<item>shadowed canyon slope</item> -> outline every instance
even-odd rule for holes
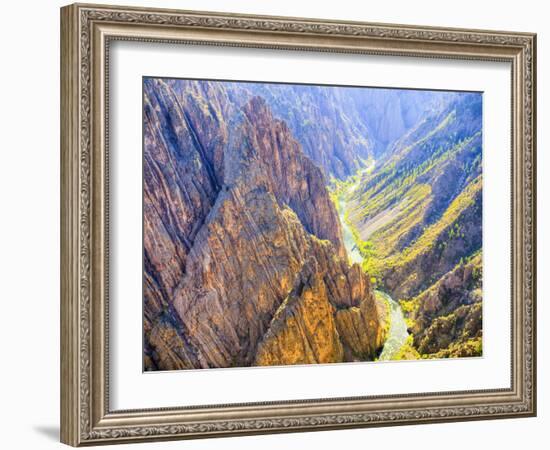
[[[242,107],[230,101],[226,90],[217,83],[146,79],[144,86],[144,154],[144,255],[145,265],[144,306],[145,370],[245,366],[253,364],[286,364],[352,361],[358,358],[374,359],[384,340],[385,305],[376,301],[368,278],[358,266],[348,266],[338,216],[329,196],[325,175],[303,152],[285,122],[275,119],[263,99],[252,96]]]
[[[479,251],[466,261],[460,262],[455,268],[444,275],[439,280],[417,297],[409,301],[405,305],[414,324],[411,328],[415,346],[421,354],[427,354],[437,357],[462,356],[475,356],[481,353],[482,337],[482,330],[481,255]]]

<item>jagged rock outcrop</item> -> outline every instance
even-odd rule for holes
[[[482,253],[478,253],[469,260],[461,263],[447,273],[429,288],[409,302],[410,306],[408,314],[412,324],[409,330],[413,336],[415,346],[421,354],[437,357],[481,356],[482,328]]]
[[[304,153],[317,165],[321,168],[327,178],[332,176],[343,179],[351,175],[362,166],[363,161],[372,156],[372,145],[370,141],[369,132],[362,117],[357,113],[351,100],[351,95],[358,90],[325,86],[292,85],[261,83],[228,83],[227,88],[229,93],[241,100],[258,96],[265,99],[274,115],[285,122],[300,143]]]
[[[181,329],[182,324],[171,303],[171,294],[183,275],[187,256],[197,232],[214,203],[223,180],[222,151],[227,141],[227,128],[215,109],[196,109],[191,95],[179,97],[170,84],[161,80],[147,79],[144,83],[144,194],[143,198],[144,220],[144,307],[145,367],[155,368],[158,360],[162,367],[179,368],[162,360],[172,349],[183,348],[180,333],[165,334],[167,329]],[[215,105],[215,91],[211,88],[208,94],[213,97],[212,104]],[[207,84],[202,89],[209,89]]]
[[[145,87],[145,251],[144,322],[145,346],[144,365],[147,370],[243,366],[259,363],[258,346],[268,341],[274,316],[308,266],[317,292],[327,298],[309,296],[309,303],[302,303],[296,316],[303,324],[324,310],[322,330],[334,339],[322,339],[306,353],[311,361],[340,361],[353,357],[372,357],[383,344],[379,321],[380,309],[376,307],[369,282],[358,266],[348,267],[338,217],[326,189],[326,179],[320,169],[305,155],[285,123],[274,118],[262,98],[251,98],[241,109],[236,108],[220,84],[174,80],[147,79]],[[347,321],[353,325],[349,337],[340,329]],[[339,311],[351,308],[350,317],[338,317]]]
[[[389,325],[388,312],[388,305],[384,302],[377,299],[370,295],[357,306],[336,310],[336,326],[345,351],[345,361],[358,361],[371,360],[378,356],[380,350],[383,346],[387,338]]]
[[[278,365],[340,362],[344,360],[344,349],[337,330],[335,320],[335,308],[330,301],[326,286],[322,275],[314,263],[304,265],[292,291],[279,308],[270,324],[269,329],[259,347],[255,357],[255,365]]]
[[[369,281],[358,265],[352,266],[351,271],[343,261],[316,259],[311,258],[303,266],[291,292],[275,313],[268,330],[258,348],[255,363],[259,365],[277,365],[323,363],[363,360],[373,360],[378,354],[386,338],[387,328],[384,322],[387,312],[384,304],[376,301]]]
[[[242,137],[248,148],[243,149],[248,158],[252,148],[255,153],[255,163],[253,169],[248,165],[245,170],[258,170],[261,178],[265,181],[267,189],[275,195],[279,203],[288,205],[298,216],[308,232],[322,239],[327,239],[333,243],[340,257],[345,257],[345,249],[343,245],[340,224],[337,213],[326,189],[326,178],[317,166],[303,153],[299,143],[295,140],[285,122],[274,119],[271,112],[262,98],[254,96],[244,108],[245,119],[243,123]]]
[[[258,96],[266,99],[275,116],[284,120],[300,143],[306,155],[322,168],[327,177],[332,176],[342,180],[353,174],[363,166],[366,159],[382,157],[392,143],[414,127],[427,112],[442,107],[452,98],[452,94],[440,93],[435,101],[432,92],[420,91],[403,91],[388,89],[330,86],[296,85],[261,83],[228,83],[227,91],[237,99]]]

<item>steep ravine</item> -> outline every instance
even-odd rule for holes
[[[392,298],[389,294],[381,291],[376,291],[376,295],[384,300],[389,307],[389,328],[386,340],[378,359],[379,361],[388,360],[392,360],[399,352],[406,342],[409,335],[404,315],[399,303]],[[346,187],[341,193],[338,199],[339,211],[338,211],[343,233],[343,241],[350,260],[353,263],[361,264],[364,259],[356,244],[351,227],[345,219],[347,210],[347,204],[346,200],[347,196],[357,188],[361,178],[359,175],[356,182]],[[374,163],[366,170],[370,171],[374,169]]]
[[[377,286],[398,301],[406,318],[410,336],[397,358],[481,356],[482,330],[482,260],[481,256],[482,244],[482,99],[477,94],[466,94],[456,97],[442,108],[431,113],[416,127],[393,144],[387,155],[378,159],[376,170],[365,174],[357,174],[349,181],[336,185],[346,190],[343,214],[351,229],[352,240],[366,257],[362,268],[377,280]]]

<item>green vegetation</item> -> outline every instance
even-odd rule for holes
[[[473,100],[457,104],[423,122],[397,142],[386,160],[382,156],[376,171],[360,171],[343,181],[331,180],[331,197],[345,225],[347,245],[352,241],[355,260],[362,258],[362,268],[370,277],[376,287],[398,298],[405,321],[410,337],[397,354],[387,352],[384,358],[411,359],[481,354],[481,236],[477,221],[480,217],[482,181],[481,170],[481,119],[479,104]],[[455,278],[444,279],[449,285],[442,289],[438,281],[456,270]]]
[[[405,343],[397,353],[393,356],[392,360],[416,360],[425,358],[425,356],[419,353],[414,346],[413,341],[413,336],[409,335]]]
[[[341,210],[340,198],[340,194],[338,192],[334,191],[329,191],[329,197],[333,203],[337,212],[340,214]]]
[[[427,289],[414,298],[400,301],[401,308],[405,315],[408,327],[414,339],[414,346],[423,357],[440,358],[481,355],[481,315],[482,311],[481,296],[482,268],[482,255],[480,250],[469,256],[464,258],[448,273]],[[461,284],[456,284],[457,279],[461,280]]]
[[[385,213],[392,217],[387,223],[379,228],[371,235],[371,239],[376,242],[379,258],[384,259],[392,255],[400,252],[400,243],[409,231],[421,225],[425,210],[428,204],[431,192],[431,187],[426,184],[418,184],[410,189],[402,202],[391,210]]]
[[[432,359],[447,358],[470,357],[482,356],[482,337],[477,338],[469,339],[463,342],[452,343],[449,347],[438,352],[427,356]]]
[[[405,314],[411,314],[418,310],[419,304],[418,297],[408,300],[399,300],[400,305],[402,310]]]
[[[458,228],[460,234],[460,226],[456,222],[463,211],[475,202],[475,196],[481,189],[482,185],[481,176],[479,176],[473,181],[457,196],[446,210],[440,220],[425,229],[421,235],[412,246],[408,247],[401,253],[390,258],[387,262],[389,266],[402,265],[412,260],[420,254],[431,250],[442,234],[446,231],[449,239],[455,238],[460,235],[455,232]],[[455,231],[450,232],[453,227]]]
[[[363,271],[371,276],[371,281],[376,284],[382,272],[379,263],[380,259],[378,254],[372,241],[366,241],[362,240],[357,229],[349,218],[349,210],[344,213],[344,220],[351,230],[354,241],[357,248],[363,258],[362,267]]]
[[[423,144],[422,152],[430,155],[416,163],[406,163],[398,166],[397,161],[404,156],[400,154],[395,156],[377,173],[364,181],[370,187],[355,200],[359,201],[362,218],[370,217],[379,213],[397,201],[407,197],[408,189],[414,186],[423,178],[440,167],[447,161],[455,157],[457,153],[463,150],[481,135],[477,133],[470,137],[454,143],[447,138],[426,142],[422,140],[406,148],[403,152],[408,153],[419,144]]]
[[[371,240],[363,240],[355,224],[351,219],[349,209],[344,214],[344,220],[351,230],[357,247],[364,259],[363,269],[372,276],[378,279],[391,267],[402,266],[410,262],[423,253],[433,251],[436,245],[440,245],[440,251],[451,239],[464,239],[464,230],[458,219],[465,209],[474,203],[476,194],[481,190],[481,177],[478,177],[468,185],[464,191],[460,193],[445,211],[440,219],[430,226],[423,228],[419,237],[409,246],[401,251],[397,251],[401,241],[410,230],[420,225],[423,217],[423,210],[428,201],[431,190],[429,185],[418,185],[411,189],[410,194],[401,205],[402,210],[397,214],[389,225],[381,227],[373,236]],[[335,204],[340,206],[336,197]]]

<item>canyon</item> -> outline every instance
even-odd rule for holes
[[[400,90],[152,78],[144,78],[144,190],[143,201],[144,289],[144,371],[350,362],[429,357],[474,356],[481,353],[481,117],[479,96]]]

